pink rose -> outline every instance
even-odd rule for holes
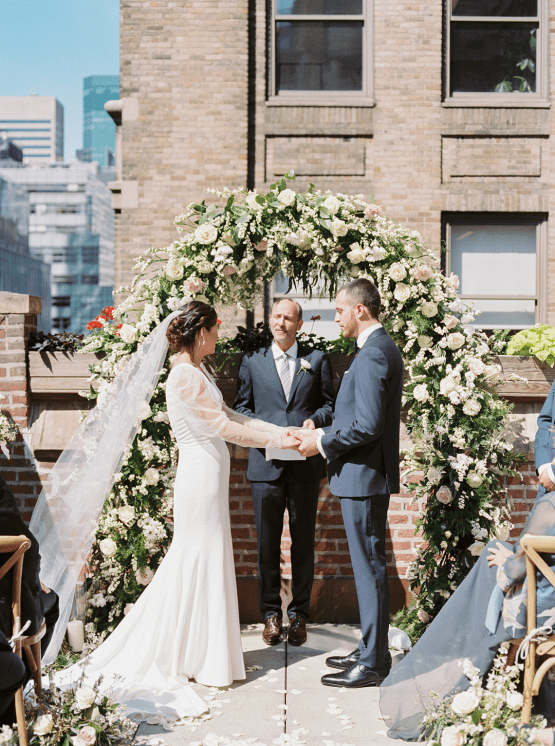
[[[444,323],[447,329],[450,330],[457,326],[458,322],[457,318],[449,314],[447,314],[444,318]]]
[[[202,279],[195,277],[191,277],[183,283],[183,288],[184,292],[189,293],[200,293],[204,286],[204,282]]]
[[[453,496],[450,489],[446,486],[442,486],[436,493],[436,497],[439,502],[446,505],[450,504],[453,500]]]
[[[266,239],[262,239],[259,244],[256,245],[255,248],[257,251],[264,252],[267,250],[268,243]]]
[[[433,275],[434,271],[431,267],[425,265],[421,265],[414,268],[412,273],[414,278],[418,281],[425,281],[429,279]]]
[[[382,211],[382,207],[375,204],[369,204],[364,211],[364,216],[369,219],[380,215]]]
[[[237,269],[230,265],[226,265],[223,269],[223,274],[228,277],[236,273]]]

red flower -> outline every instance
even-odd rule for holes
[[[114,307],[107,306],[101,313],[99,317],[105,320],[113,320],[113,313]]]
[[[222,324],[222,320],[218,319],[217,320],[217,324],[218,326]]]
[[[89,330],[98,328],[102,328],[103,325],[97,320],[96,319],[94,320],[89,322],[86,328]]]

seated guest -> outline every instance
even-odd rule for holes
[[[38,633],[44,618],[47,628],[45,634],[41,641],[41,647],[43,654],[50,641],[59,612],[57,594],[41,585],[39,576],[40,570],[40,557],[38,543],[24,522],[17,506],[15,498],[4,479],[0,475],[0,536],[12,536],[25,535],[31,542],[31,546],[24,554],[21,595],[21,614],[22,626],[29,620],[31,625],[25,630],[25,635],[32,635]],[[14,694],[22,683],[22,671],[25,666],[24,683],[28,681],[31,674],[25,658],[20,664],[13,660],[14,656],[8,641],[12,635],[13,624],[12,607],[12,581],[13,573],[9,572],[0,581],[0,724],[11,724],[16,721],[13,703]],[[0,565],[10,556],[4,553],[0,558]]]

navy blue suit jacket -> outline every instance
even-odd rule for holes
[[[248,353],[243,357],[238,376],[236,396],[233,407],[237,412],[282,426],[300,427],[306,419],[312,419],[318,429],[331,423],[334,395],[333,377],[329,356],[325,353],[299,345],[294,374],[289,398],[286,402],[271,346],[252,353]],[[297,479],[303,481],[322,478],[325,471],[325,461],[319,454],[304,461],[285,462],[280,460],[265,461],[265,449],[250,448],[247,478],[252,481],[269,482],[277,480],[282,474],[286,464],[290,463]],[[301,359],[307,360],[311,366],[309,370],[303,371],[300,364]]]
[[[396,345],[382,327],[373,332],[359,351],[343,377],[335,403],[334,420],[331,428],[322,438],[322,446],[328,460],[328,476],[331,492],[338,497],[367,497],[373,495],[398,493],[400,488],[399,465],[399,438],[401,403],[404,373],[401,355]]]
[[[554,442],[555,434],[555,382],[554,382],[546,399],[537,420],[538,428],[535,439],[535,445],[534,449],[536,470],[544,464],[552,462],[555,455],[555,446]],[[538,494],[543,494],[547,490],[541,485],[538,486]]]

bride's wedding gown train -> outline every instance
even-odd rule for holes
[[[111,686],[114,700],[126,704],[128,716],[138,720],[160,716],[174,722],[184,717],[200,715],[209,709],[188,683],[191,678],[203,685],[222,687],[245,678],[241,641],[228,502],[230,461],[225,440],[248,447],[280,447],[282,428],[236,414],[227,408],[217,387],[200,369],[182,362],[170,372],[165,389],[170,424],[179,447],[179,460],[174,491],[174,536],[168,552],[150,584],[112,634],[86,660],[85,683],[90,684],[103,675],[103,690]],[[63,686],[78,680],[83,671],[80,663],[56,675],[56,683]]]

